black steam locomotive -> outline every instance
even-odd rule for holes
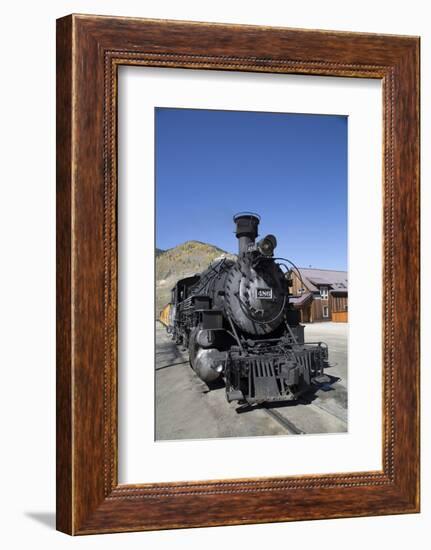
[[[277,243],[275,236],[268,235],[256,243],[260,216],[250,213],[241,213],[234,216],[239,247],[237,261],[225,258],[215,261],[202,273],[179,280],[172,290],[172,300],[161,313],[161,317],[177,344],[188,347],[191,366],[202,380],[210,384],[222,376],[225,381],[227,400],[252,404],[273,401],[293,400],[305,392],[329,380],[324,371],[328,356],[327,346],[323,343],[304,343],[304,328],[299,322],[298,312],[289,304],[292,271],[273,254]]]

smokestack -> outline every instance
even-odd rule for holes
[[[236,236],[239,242],[239,255],[243,254],[247,252],[249,244],[254,244],[255,240],[258,235],[258,228],[260,221],[260,216],[256,214],[247,212],[241,212],[234,216],[233,220],[236,225]]]

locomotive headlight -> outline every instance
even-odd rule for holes
[[[275,236],[270,234],[266,236],[257,243],[257,247],[261,254],[265,256],[272,256],[277,244],[277,241]]]

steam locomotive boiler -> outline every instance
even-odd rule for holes
[[[275,236],[269,235],[256,242],[260,217],[252,213],[239,213],[234,218],[239,246],[237,260],[223,258],[215,261],[202,273],[179,280],[173,289],[171,303],[167,305],[161,313],[161,318],[177,344],[188,347],[191,366],[200,378],[208,384],[222,377],[225,382],[227,400],[250,404],[271,401],[295,400],[303,393],[329,380],[324,371],[328,356],[327,345],[321,342],[304,344],[304,328],[299,322],[299,313],[289,304],[289,291],[291,287],[291,269],[286,266],[284,259],[275,257],[274,253],[277,243]]]

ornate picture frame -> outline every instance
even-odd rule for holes
[[[94,16],[72,15],[57,20],[57,529],[69,534],[84,534],[406,513],[419,512],[419,37],[415,37]],[[117,69],[122,65],[381,79],[383,91],[383,372],[382,470],[270,478],[152,483],[130,485],[118,484],[117,329]]]

